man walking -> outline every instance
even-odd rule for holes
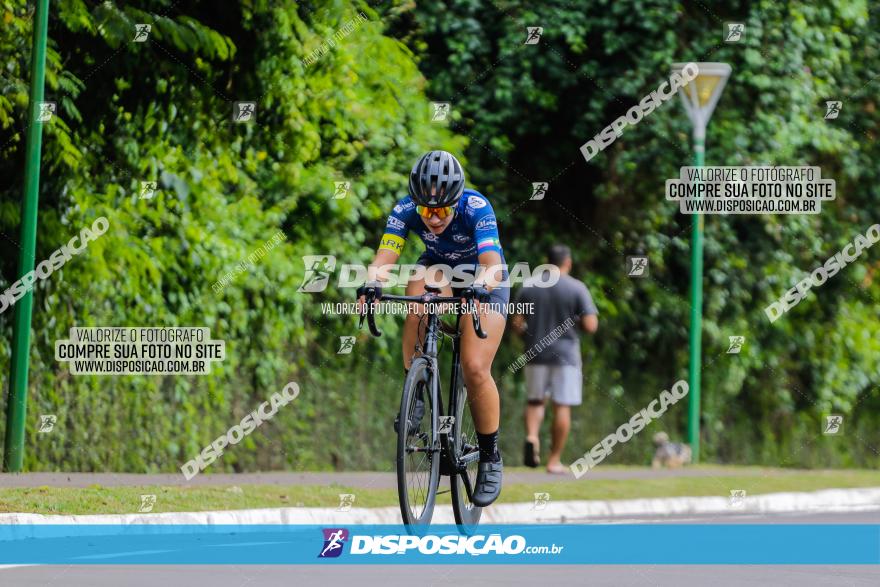
[[[548,262],[559,268],[560,280],[551,287],[536,287],[529,283],[521,290],[517,301],[521,303],[533,303],[534,313],[527,321],[523,315],[514,315],[512,323],[514,330],[524,335],[526,347],[537,354],[525,368],[528,396],[528,404],[525,411],[526,438],[524,459],[527,466],[535,467],[539,466],[539,430],[544,417],[546,398],[551,397],[554,415],[551,451],[546,465],[548,473],[565,474],[567,470],[561,463],[561,456],[570,428],[570,408],[582,403],[582,381],[579,331],[595,333],[598,327],[597,309],[585,284],[569,276],[572,265],[571,250],[565,245],[553,245],[548,255]]]

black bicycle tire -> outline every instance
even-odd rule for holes
[[[399,503],[403,522],[409,529],[416,526],[425,526],[431,523],[439,482],[439,474],[440,456],[438,451],[431,456],[431,466],[428,482],[428,494],[421,514],[417,519],[413,514],[410,505],[406,471],[407,422],[417,383],[422,379],[426,381],[427,396],[425,400],[429,405],[431,417],[431,430],[432,446],[439,448],[438,419],[437,409],[432,400],[430,390],[432,383],[428,360],[420,357],[413,362],[405,381],[401,402],[398,429],[397,454],[397,478]]]

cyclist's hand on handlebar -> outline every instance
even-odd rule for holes
[[[362,327],[365,319],[367,320],[370,331],[376,337],[381,336],[381,332],[377,328],[375,324],[373,305],[382,298],[382,283],[378,281],[369,281],[357,289],[358,303],[358,310],[360,314],[359,329]]]
[[[463,290],[461,296],[465,302],[473,300],[473,307],[472,318],[474,330],[479,338],[483,339],[488,336],[481,328],[479,315],[482,313],[481,303],[487,303],[491,297],[489,291],[485,286],[476,284],[471,287]]]
[[[365,306],[367,303],[372,304],[381,299],[382,295],[382,282],[376,281],[372,281],[364,284],[357,289],[358,307],[359,313],[363,314],[366,310]]]
[[[484,286],[475,284],[474,286],[464,289],[461,294],[463,299],[468,300],[472,299],[479,303],[484,303],[489,301],[490,297],[490,291]]]

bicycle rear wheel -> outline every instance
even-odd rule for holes
[[[397,474],[399,501],[404,525],[408,527],[429,524],[432,518],[439,481],[439,452],[438,415],[432,400],[431,387],[433,383],[427,360],[415,359],[405,381],[401,405],[398,429]]]
[[[473,491],[478,470],[479,450],[477,442],[475,426],[472,417],[465,384],[460,369],[457,378],[458,384],[455,413],[455,418],[451,435],[453,451],[453,457],[464,465],[464,470],[453,475],[450,480],[454,517],[459,527],[475,525],[479,523],[483,509],[472,503],[469,496]]]

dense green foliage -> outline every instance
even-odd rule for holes
[[[707,5],[664,1],[542,2],[539,9],[521,1],[458,1],[450,12],[435,4],[420,11],[413,37],[421,42],[422,65],[432,97],[451,100],[461,116],[454,130],[471,138],[470,161],[484,183],[480,185],[506,213],[499,218],[508,259],[537,261],[544,245],[562,239],[577,250],[575,272],[587,281],[600,305],[600,332],[591,343],[589,377],[595,384],[580,412],[572,438],[583,450],[607,434],[674,381],[687,375],[687,349],[690,221],[663,199],[665,179],[678,176],[678,167],[691,163],[688,120],[677,100],[665,103],[587,164],[576,149],[666,79],[672,61],[721,61],[731,63],[734,72],[709,129],[707,165],[817,165],[837,183],[837,199],[815,216],[708,216],[705,224],[703,453],[710,459],[788,464],[877,463],[880,351],[876,249],[869,252],[771,326],[762,309],[877,220],[878,182],[875,99],[880,67],[876,11],[869,15],[865,3],[837,1],[814,3],[739,2]],[[831,442],[820,435],[822,414],[846,413],[847,440]],[[624,256],[638,252],[650,256],[650,280],[626,278]],[[745,22],[745,38],[738,44],[723,44],[724,22]],[[532,181],[550,181],[548,197],[541,201],[528,201]],[[642,447],[621,449],[620,459],[644,460],[648,438],[639,438]],[[824,120],[825,100],[843,100],[843,112],[837,120]],[[729,335],[747,336],[741,355],[726,355]],[[539,45],[524,45],[527,25],[544,27]],[[683,406],[676,421],[656,425],[684,433]],[[401,32],[412,23],[400,21]]]
[[[690,157],[687,121],[678,102],[668,102],[618,139],[607,151],[586,164],[577,148],[662,82],[672,61],[728,61],[735,72],[709,128],[708,164],[816,165],[837,182],[837,199],[816,216],[714,216],[706,218],[704,366],[704,456],[714,460],[779,465],[864,465],[877,463],[880,352],[876,250],[870,250],[772,326],[763,315],[764,306],[877,220],[872,214],[880,196],[874,96],[879,72],[877,17],[860,2],[826,1],[817,4],[735,3],[719,8],[668,1],[517,2],[469,0],[376,8],[361,2],[280,3],[256,0],[217,3],[156,0],[129,5],[60,0],[52,4],[46,99],[58,102],[58,116],[45,125],[37,261],[42,260],[101,214],[110,219],[110,231],[35,289],[26,464],[28,469],[173,471],[291,379],[301,385],[301,396],[211,468],[392,468],[391,425],[400,382],[397,320],[382,318],[382,340],[360,335],[352,355],[336,355],[340,336],[356,333],[354,317],[323,316],[319,302],[350,300],[351,290],[302,293],[303,255],[333,254],[342,262],[369,261],[391,203],[405,191],[405,174],[418,152],[436,146],[464,154],[471,183],[493,200],[508,261],[540,262],[545,244],[562,239],[577,251],[575,274],[587,281],[600,308],[600,332],[585,344],[588,382],[569,445],[572,460],[687,372],[689,220],[663,199],[663,186]],[[54,358],[54,343],[75,326],[206,326],[227,345],[227,358],[206,377],[71,376]],[[15,280],[33,10],[22,0],[3,0],[0,32],[0,290]],[[523,348],[512,336],[495,363],[503,398],[503,448],[519,453],[523,381],[505,370]],[[663,428],[681,437],[685,410],[682,405],[614,455],[615,462],[645,462],[651,432]],[[280,229],[287,239],[218,292],[211,287]],[[6,395],[12,310],[0,314],[0,383]],[[632,280],[624,275],[624,256],[638,251],[650,256],[650,279]],[[822,414],[845,413],[845,436],[831,439],[819,433]],[[447,126],[429,122],[431,100],[452,102],[454,120]],[[746,22],[742,44],[721,43],[724,21]],[[234,123],[235,101],[256,101],[256,123]],[[840,119],[823,121],[826,99],[844,100]],[[39,414],[58,414],[55,432],[38,435]],[[532,181],[550,181],[547,199],[529,202]],[[726,355],[728,335],[748,337],[742,355]],[[539,45],[523,45],[526,25],[544,27]],[[132,43],[135,23],[152,23],[148,42]],[[140,181],[158,182],[155,198],[139,199]],[[334,200],[334,181],[351,181],[349,196]],[[361,13],[367,18],[345,35],[336,34]],[[411,243],[404,260],[418,254]]]
[[[330,452],[350,455],[361,444],[355,436],[330,447],[325,440],[357,426],[362,417],[353,409],[351,388],[335,360],[336,332],[296,290],[303,278],[301,255],[320,249],[347,258],[367,258],[376,238],[372,226],[381,221],[400,186],[399,170],[432,143],[461,148],[438,128],[420,124],[415,113],[428,110],[417,89],[423,82],[406,47],[382,35],[382,25],[368,8],[348,5],[296,10],[265,2],[189,5],[154,1],[141,9],[73,0],[52,5],[46,99],[59,103],[59,115],[46,128],[37,259],[42,259],[100,214],[109,217],[110,231],[36,289],[27,464],[29,468],[140,470],[173,470],[290,380],[301,381],[302,397],[222,460],[228,468],[317,467],[330,462]],[[213,337],[227,340],[227,359],[207,377],[72,377],[53,359],[54,342],[75,325],[209,325]],[[4,176],[10,179],[2,194],[3,272],[5,285],[14,280],[22,170],[22,148],[31,16],[21,1],[5,9],[14,26],[3,28],[4,116]],[[362,9],[369,20],[308,69],[300,60]],[[280,229],[287,239],[217,294],[211,287]],[[258,102],[256,124],[232,123],[233,100]],[[12,311],[2,314],[2,373],[7,376]],[[52,434],[37,434],[38,414],[56,414],[59,422]],[[335,179],[351,179],[355,196],[332,200]],[[135,23],[153,23],[150,41],[132,43]],[[141,180],[157,180],[157,196],[139,200]]]

